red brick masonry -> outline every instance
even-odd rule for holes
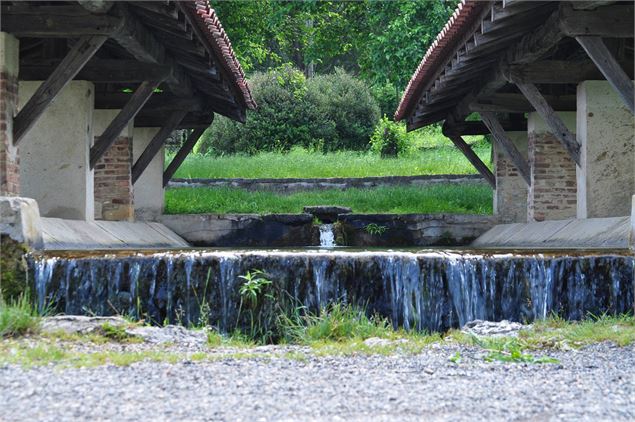
[[[119,137],[96,164],[94,170],[95,219],[107,220],[131,220],[134,216],[132,183],[131,174],[132,152],[132,140],[128,137]]]
[[[12,124],[18,98],[18,86],[17,77],[2,72],[0,75],[0,195],[16,196],[20,194],[19,159],[18,148],[12,145],[13,138],[12,134],[13,126]]]

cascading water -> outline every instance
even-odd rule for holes
[[[189,323],[204,320],[224,331],[231,331],[236,327],[240,300],[241,275],[257,269],[264,271],[278,289],[296,305],[301,305],[314,312],[334,301],[341,301],[366,307],[369,312],[389,317],[394,325],[412,329],[439,331],[462,325],[473,319],[529,321],[555,313],[569,319],[580,319],[589,313],[598,314],[606,312],[616,314],[632,311],[635,265],[635,258],[628,254],[593,254],[579,256],[562,254],[474,254],[452,251],[422,252],[256,251],[191,251],[128,255],[80,256],[70,253],[61,253],[56,256],[31,256],[30,261],[38,307],[68,314],[126,314],[157,323]]]
[[[319,226],[320,242],[320,247],[336,247],[335,239],[334,228],[333,224],[322,224]]]

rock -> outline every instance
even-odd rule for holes
[[[364,344],[369,347],[376,347],[389,346],[393,344],[394,343],[390,340],[376,337],[372,337],[365,340]]]
[[[480,336],[485,336],[500,337],[504,336],[509,337],[517,337],[519,331],[531,328],[531,325],[524,325],[520,323],[503,320],[498,322],[478,320],[473,320],[464,325],[461,331],[465,333]]]
[[[117,327],[124,327],[129,324],[126,320],[120,317],[97,317],[66,315],[61,315],[59,316],[47,317],[43,318],[40,327],[42,332],[49,333],[64,332],[70,334],[80,334],[103,333],[102,326],[106,324]]]
[[[201,345],[207,342],[207,330],[189,330],[182,326],[169,325],[164,327],[145,326],[129,327],[125,331],[128,335],[141,338],[148,343],[159,344],[171,343],[179,345]]]
[[[0,197],[0,233],[8,235],[12,239],[17,242],[36,249],[41,249],[43,246],[41,222],[38,205],[34,199],[18,197]]]
[[[302,211],[307,214],[310,214],[319,219],[321,222],[329,224],[337,221],[340,214],[348,214],[352,212],[351,208],[339,206],[319,205],[321,206],[305,206]]]

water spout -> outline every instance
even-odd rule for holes
[[[336,246],[335,239],[334,228],[333,224],[323,224],[319,226],[320,238],[320,246],[326,248],[331,248]]]

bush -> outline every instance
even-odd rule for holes
[[[218,155],[241,153],[252,154],[259,152],[288,152],[294,145],[313,150],[328,151],[338,149],[364,149],[368,147],[368,139],[379,116],[379,108],[364,83],[340,70],[331,75],[319,76],[307,81],[302,72],[286,66],[277,70],[254,74],[249,83],[258,106],[258,110],[248,111],[247,122],[243,125],[223,117],[216,118],[214,123],[204,134],[195,152]]]
[[[403,123],[397,123],[384,116],[376,126],[370,140],[372,151],[381,154],[382,157],[394,157],[407,155],[410,151],[411,147],[406,129]]]
[[[371,87],[371,93],[379,105],[381,116],[385,115],[392,119],[393,116],[398,106],[401,97],[396,87],[390,83],[387,83],[383,85],[375,85]]]
[[[380,117],[379,107],[365,83],[340,69],[336,69],[332,74],[316,76],[308,81],[307,86],[312,98],[317,99],[319,111],[323,118],[334,122],[336,135],[325,140],[323,151],[350,150],[364,150],[368,148],[368,141],[375,125]]]

